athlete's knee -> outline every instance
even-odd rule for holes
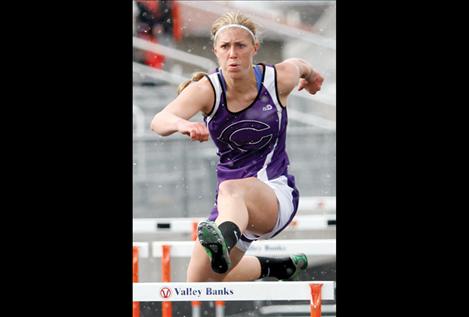
[[[238,180],[226,180],[222,182],[221,182],[219,186],[218,196],[222,196],[239,197],[244,197],[245,191],[245,186],[243,186],[243,183]]]

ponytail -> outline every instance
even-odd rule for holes
[[[196,72],[192,74],[192,78],[184,81],[180,84],[179,85],[177,89],[177,94],[179,95],[190,83],[199,81],[201,79],[206,75],[208,74],[204,72]]]

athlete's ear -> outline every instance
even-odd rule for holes
[[[255,55],[256,55],[260,47],[260,45],[258,41],[256,41],[254,46],[255,48],[254,56]]]

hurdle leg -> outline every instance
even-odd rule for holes
[[[322,302],[321,298],[321,294],[322,284],[310,284],[311,294],[310,313],[310,317],[321,317],[321,302]]]
[[[170,259],[170,245],[163,245],[162,248],[163,253],[162,256],[162,282],[170,282],[171,280]],[[172,303],[167,301],[163,301],[162,304],[162,317],[171,317],[172,315]]]
[[[134,283],[138,282],[138,247],[134,246],[133,247],[133,261],[132,265],[133,271],[133,281]],[[134,317],[139,317],[140,315],[140,306],[139,302],[133,302],[132,315]]]
[[[200,317],[201,315],[201,302],[199,301],[193,301],[191,302],[192,308],[192,317]],[[194,219],[192,222],[192,235],[191,237],[194,242],[197,238],[197,230],[198,224],[197,220]]]
[[[201,302],[199,301],[193,301],[191,302],[192,306],[192,317],[201,317]]]
[[[215,303],[216,313],[216,317],[224,317],[225,306],[225,302],[223,301],[216,301]]]

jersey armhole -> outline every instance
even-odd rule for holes
[[[209,76],[207,75],[203,75],[206,77],[210,84],[212,88],[214,95],[214,101],[211,109],[209,113],[208,114],[204,114],[204,117],[209,117],[213,112],[214,111],[217,99],[216,92],[215,88]]]
[[[272,65],[272,66],[274,70],[274,76],[275,90],[276,96],[279,104],[282,108],[286,108],[287,107],[283,105],[280,98],[278,90],[277,77],[277,71],[275,65]]]

